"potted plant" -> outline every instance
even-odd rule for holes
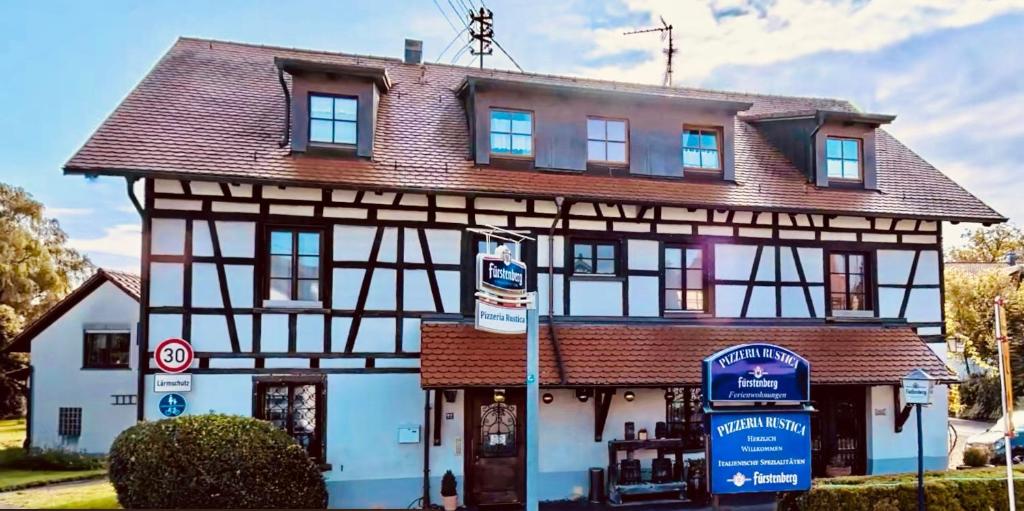
[[[457,482],[455,477],[451,470],[447,470],[443,476],[441,482],[441,494],[445,511],[454,511],[458,508],[457,495]]]

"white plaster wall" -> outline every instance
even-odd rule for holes
[[[916,470],[917,442],[917,429],[916,414],[912,411],[900,434],[894,430],[896,414],[902,409],[902,403],[897,407],[894,403],[892,386],[875,386],[867,389],[867,448],[868,468],[870,473],[878,473],[908,471]],[[947,404],[948,390],[945,385],[935,386],[933,404],[923,409],[923,417],[924,453],[927,470],[945,469],[948,449],[947,422]]]
[[[610,280],[570,280],[570,314],[576,316],[622,316],[622,281],[608,279]]]
[[[63,446],[58,434],[58,408],[63,407],[82,407],[82,434],[77,443],[66,445],[71,449],[94,453],[105,453],[118,433],[135,423],[137,408],[133,405],[113,406],[112,394],[136,395],[137,391],[135,338],[139,312],[138,302],[107,281],[42,332],[31,342],[31,362],[34,368],[32,380],[31,431],[33,446]],[[131,370],[83,369],[83,336],[86,325],[112,325],[131,332]]]

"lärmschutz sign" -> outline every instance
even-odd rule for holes
[[[726,494],[805,491],[811,486],[811,461],[810,416],[806,411],[771,412],[758,410],[740,413],[714,413],[710,415],[708,433],[710,437],[708,470],[712,494]]]

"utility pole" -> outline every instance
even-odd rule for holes
[[[663,42],[667,37],[668,47],[663,52],[666,56],[666,71],[663,80],[663,85],[672,86],[673,82],[673,57],[677,50],[674,45],[673,25],[668,24],[663,17],[659,17],[663,27],[658,27],[636,30],[628,32],[624,32],[623,35],[630,35],[655,32],[660,32]]]
[[[479,67],[483,70],[483,56],[488,56],[493,54],[492,41],[493,43],[493,14],[491,10],[482,6],[477,13],[470,11],[471,26],[474,22],[477,27],[471,27],[470,32],[471,38],[476,41],[478,45],[477,49],[471,49],[471,54],[479,56]]]

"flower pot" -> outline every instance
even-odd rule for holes
[[[456,494],[452,496],[443,496],[443,504],[445,511],[455,511],[458,507],[458,498]]]

